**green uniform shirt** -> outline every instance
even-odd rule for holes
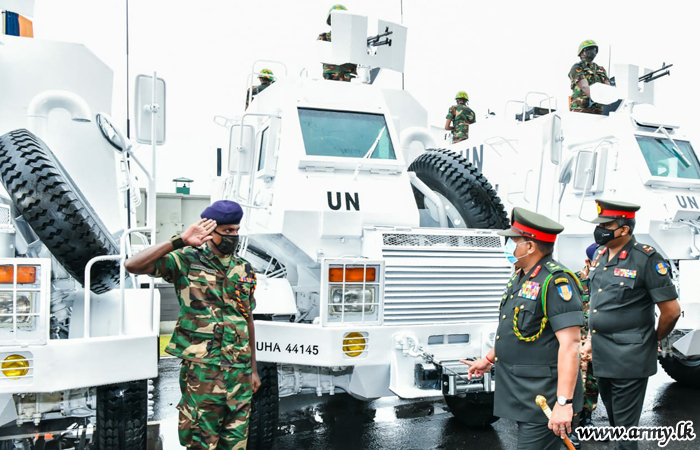
[[[676,299],[678,295],[671,279],[668,265],[652,246],[640,244],[634,238],[608,263],[608,247],[601,246],[597,251],[588,276],[591,296],[589,324],[591,331],[592,356],[595,376],[607,378],[645,378],[657,373],[658,346],[655,328],[655,303]]]
[[[274,83],[274,81],[270,81],[268,82],[264,82],[259,85],[253,87],[252,90],[252,95],[250,89],[247,90],[246,97],[246,109],[248,108],[249,104],[249,97],[251,102],[252,101],[254,97],[263,91],[273,83]]]
[[[598,83],[610,82],[604,67],[592,62],[581,61],[573,65],[569,73],[569,77],[571,82],[571,88],[573,92],[571,97],[570,110],[583,110],[583,112],[602,114],[603,110],[603,106],[597,103],[593,103],[589,106],[589,98],[577,84],[581,79],[587,79],[589,86]]]
[[[180,306],[180,313],[170,342],[166,348],[167,352],[174,356],[196,362],[220,366],[247,367],[250,363],[251,351],[248,331],[247,318],[255,308],[254,292],[256,283],[255,273],[248,261],[236,256],[232,257],[228,265],[224,266],[207,244],[197,248],[187,247],[172,252],[157,260],[154,276],[160,276],[174,285]]]
[[[453,121],[453,141],[456,142],[467,139],[469,132],[469,125],[476,122],[476,117],[474,111],[466,105],[458,105],[451,106],[446,117],[446,119]]]
[[[535,401],[538,395],[544,395],[552,408],[557,396],[559,342],[554,332],[565,328],[584,325],[579,289],[575,279],[566,273],[562,267],[548,255],[536,264],[529,274],[523,276],[521,271],[517,271],[510,280],[501,301],[495,349],[496,363],[496,385],[494,403],[494,415],[522,422],[547,423],[547,418]],[[535,335],[540,331],[544,312],[542,302],[545,281],[551,273],[551,278],[547,288],[546,303],[548,320],[538,338],[529,342],[520,339],[514,329],[514,318],[518,307],[517,328],[522,337],[527,338]],[[582,410],[582,386],[580,375],[575,383],[574,412]]]

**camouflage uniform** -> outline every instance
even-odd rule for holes
[[[582,362],[582,372],[584,383],[584,403],[583,408],[591,413],[596,409],[599,393],[596,379],[593,374],[593,365],[591,360],[587,362]],[[580,279],[583,289],[583,295],[581,296],[585,323],[580,332],[581,342],[586,342],[589,329],[589,311],[590,299],[589,284],[587,279],[582,277],[582,271],[575,274]]]
[[[353,77],[357,75],[357,64],[347,63],[341,65],[329,64],[323,63],[323,79],[349,82]],[[316,40],[331,42],[331,35],[330,31],[325,33],[321,33]]]
[[[453,143],[455,143],[468,139],[469,125],[475,123],[476,119],[474,111],[466,105],[456,104],[458,105],[451,106],[445,119],[453,120]]]
[[[274,81],[268,79],[264,79],[261,84],[252,88],[252,96],[250,88],[246,91],[246,103],[245,108],[247,109],[249,105],[249,98],[252,103],[253,98],[260,93],[270,86]]]
[[[581,79],[586,79],[590,85],[597,83],[610,83],[605,68],[594,63],[581,60],[577,63],[573,65],[569,73],[569,77],[571,81],[571,88],[573,92],[570,103],[570,110],[576,112],[581,112],[595,114],[603,114],[603,105],[593,102],[589,108],[589,98],[577,84]]]
[[[187,247],[173,251],[157,261],[154,276],[160,276],[174,285],[180,305],[179,317],[170,342],[165,351],[183,360],[180,375],[182,398],[178,406],[180,444],[190,449],[246,449],[247,434],[252,395],[251,351],[246,318],[250,316],[255,307],[254,293],[256,282],[255,274],[249,262],[234,255],[226,267],[206,243],[199,248]]]

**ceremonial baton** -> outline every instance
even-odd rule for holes
[[[538,395],[535,401],[541,408],[548,419],[552,419],[551,418],[552,411],[547,404],[546,399],[543,395]],[[570,450],[575,450],[575,448],[571,442],[568,436],[565,435],[564,440],[566,447]]]

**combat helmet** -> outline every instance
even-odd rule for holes
[[[591,40],[584,40],[579,46],[577,55],[581,56],[580,55],[583,50],[590,47],[598,47],[598,46],[595,41]]]
[[[274,80],[273,72],[269,69],[265,68],[260,71],[258,78],[263,79],[267,79],[271,81],[275,81]]]
[[[464,91],[460,91],[456,94],[455,99],[455,100],[460,99],[464,99],[465,101],[469,101],[469,99],[468,94]]]
[[[336,10],[347,11],[347,8],[341,4],[334,4],[329,10],[327,18],[327,21],[326,21],[328,25],[331,25],[331,15],[332,11]]]

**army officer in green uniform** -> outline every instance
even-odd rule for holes
[[[632,427],[638,425],[642,409],[648,378],[657,372],[658,342],[670,333],[680,315],[680,306],[677,300],[677,293],[671,279],[669,265],[652,246],[638,243],[633,235],[635,224],[635,215],[640,206],[624,202],[597,199],[598,217],[591,222],[598,224],[594,232],[595,242],[601,246],[596,251],[588,277],[591,297],[589,316],[591,346],[583,350],[588,352],[592,351],[593,371],[612,426]],[[638,449],[637,441],[617,441],[615,449],[619,450]],[[661,312],[656,330],[654,304]]]
[[[555,261],[551,256],[557,235],[564,229],[560,224],[542,215],[517,207],[513,211],[510,229],[498,233],[509,238],[506,243],[506,256],[515,266],[516,271],[507,285],[501,302],[495,346],[485,357],[470,363],[469,375],[480,376],[494,364],[498,364],[494,411],[494,415],[518,421],[518,450],[553,450],[561,448],[563,436],[570,432],[573,414],[581,410],[583,399],[579,365],[580,328],[584,325],[579,283],[575,275]],[[535,401],[538,395],[543,395],[552,409],[552,416],[549,420]]]

